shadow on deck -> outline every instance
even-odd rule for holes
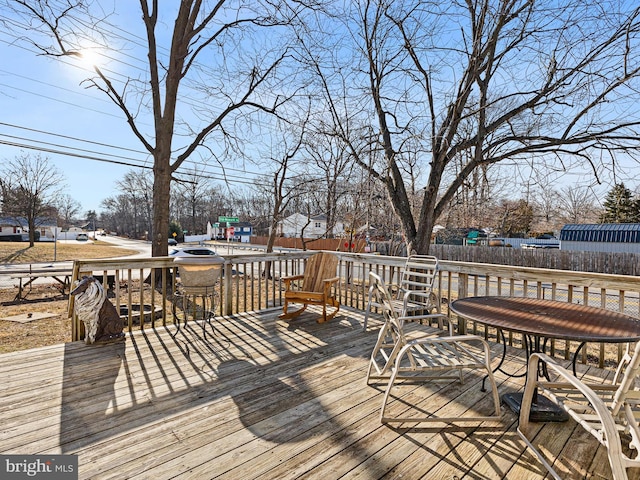
[[[1,355],[0,370],[6,380],[0,400],[0,454],[74,454],[79,456],[80,479],[188,478],[271,479],[298,478],[416,478],[529,479],[544,478],[546,472],[525,449],[515,431],[516,415],[503,408],[502,420],[480,426],[392,428],[378,422],[383,385],[366,386],[365,378],[368,361],[380,323],[373,318],[367,333],[361,330],[363,312],[346,308],[331,323],[317,324],[314,310],[289,323],[277,318],[279,310],[216,319],[206,330],[193,322],[176,332],[174,327],[150,329],[132,334],[123,343],[91,347],[78,342]],[[579,476],[592,475],[608,478],[606,456],[590,438],[570,424],[544,425],[541,435],[547,435],[561,452],[561,469]],[[396,402],[399,409],[409,397],[425,410],[491,407],[478,386],[482,378],[470,373],[468,382],[417,386]],[[522,381],[497,374],[501,393],[521,389]],[[510,370],[523,369],[523,360],[516,354],[509,356]],[[415,324],[414,330],[428,328]]]

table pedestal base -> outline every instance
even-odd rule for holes
[[[567,413],[553,402],[542,395],[537,395],[537,399],[532,403],[532,407],[530,413],[530,421],[535,422],[563,422],[567,421],[569,417]],[[522,401],[523,393],[507,393],[502,396],[502,402],[508,406],[513,412],[519,415]]]

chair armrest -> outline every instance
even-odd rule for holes
[[[402,323],[409,322],[415,322],[416,320],[433,319],[437,319],[440,321],[444,320],[446,322],[449,334],[449,336],[455,336],[455,333],[453,329],[453,325],[449,319],[446,314],[438,313],[432,314],[417,315],[398,317],[398,321]]]
[[[556,374],[565,382],[577,390],[589,402],[596,414],[605,433],[605,439],[609,444],[609,451],[622,453],[619,437],[614,419],[606,405],[593,389],[574,376],[571,372],[559,365],[555,361],[545,354],[539,353],[534,353],[529,356],[527,371],[527,378],[521,404],[518,429],[520,435],[527,435],[529,428],[529,416],[533,401],[533,397],[537,387],[546,388],[551,394],[554,382],[546,382],[538,380],[538,362],[541,361],[545,363],[548,370],[552,371]],[[593,429],[580,419],[576,414],[572,414],[571,407],[562,407],[584,428],[594,435]]]
[[[429,298],[432,292],[431,288],[426,290],[404,290],[403,300],[406,303],[410,297],[421,297],[426,299],[430,299]]]
[[[412,300],[424,299],[425,303],[428,304],[430,299],[433,294],[433,288],[429,288],[425,290],[404,290],[404,294],[402,298],[403,302],[403,308],[406,310],[408,303]],[[439,303],[433,304],[433,306],[440,312],[440,307]]]
[[[324,287],[323,289],[325,297],[329,297],[331,293],[331,286],[339,280],[341,278],[338,276],[332,278],[323,280]]]
[[[302,275],[295,275],[291,276],[283,277],[280,279],[285,283],[285,287],[288,289],[292,281],[304,279],[304,275],[300,274]]]
[[[325,279],[322,281],[326,284],[327,283],[334,283],[340,280],[340,278],[341,277],[337,276],[329,279]]]
[[[295,275],[283,277],[281,279],[286,282],[287,281],[297,280],[305,278],[303,274],[298,274],[300,275]]]

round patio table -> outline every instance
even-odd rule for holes
[[[462,317],[500,330],[503,342],[503,356],[496,370],[500,370],[506,354],[506,344],[502,330],[523,334],[527,356],[534,352],[543,351],[546,339],[556,339],[581,342],[572,358],[574,375],[576,373],[575,366],[578,353],[587,342],[616,343],[626,343],[640,340],[640,319],[618,312],[595,307],[561,301],[521,297],[480,296],[459,299],[451,303],[449,308],[454,313]],[[566,420],[565,415],[545,412],[548,408],[555,410],[555,404],[547,405],[544,401],[544,397],[540,396],[537,411],[532,410],[532,421]],[[518,413],[522,394],[512,393],[503,395],[503,401]]]
[[[493,327],[534,336],[582,342],[622,343],[640,340],[640,319],[618,312],[580,304],[552,300],[518,297],[481,296],[460,299],[451,303],[450,308],[454,313],[468,319]]]

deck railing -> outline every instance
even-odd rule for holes
[[[442,261],[436,284],[446,313],[448,302],[462,297],[485,295],[505,295],[552,299],[601,307],[640,317],[640,277],[462,262]],[[93,274],[109,285],[111,302],[124,312],[123,317],[129,331],[173,323],[176,310],[176,278],[172,256],[142,259],[102,260],[79,260],[74,263],[73,282],[84,275]],[[257,311],[281,306],[283,302],[283,277],[304,271],[304,261],[314,251],[291,251],[266,254],[253,252],[225,255],[222,278],[217,287],[215,309],[217,314],[230,315],[247,311]],[[359,309],[365,309],[368,293],[367,277],[370,270],[376,272],[389,284],[398,285],[405,259],[378,255],[335,252],[339,257],[339,272],[342,279],[337,289],[341,304]],[[581,362],[594,361],[601,367],[610,363],[615,364],[622,354],[622,346],[590,345],[582,351]],[[499,333],[460,319],[458,323],[460,331],[479,333],[495,339]],[[568,343],[551,341],[550,352],[554,355],[568,358],[575,346]],[[72,340],[83,338],[83,327],[76,317],[72,320]],[[511,333],[506,339],[509,344],[520,346],[521,339]],[[152,311],[143,322],[144,315],[135,313],[145,305]],[[69,315],[73,318],[73,297],[69,303]]]

